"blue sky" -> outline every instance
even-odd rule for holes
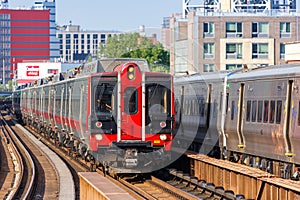
[[[159,29],[163,21],[163,17],[167,17],[174,13],[181,13],[182,5],[182,0],[56,0],[56,10],[57,14],[56,19],[58,24],[61,25],[69,24],[70,20],[73,24],[80,25],[82,29],[91,30],[109,30],[132,31],[137,30],[140,25],[145,25],[146,28],[155,28]],[[21,7],[28,7],[34,5],[34,0],[9,0],[9,4],[10,8]]]

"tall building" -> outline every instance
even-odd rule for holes
[[[1,27],[0,32],[0,69],[2,73],[0,73],[1,80],[5,84],[9,80],[16,78],[17,63],[26,61],[43,60],[53,60],[57,55],[58,50],[55,46],[56,41],[55,36],[55,0],[42,2],[38,0],[33,7],[29,9],[8,9],[7,1],[1,1],[0,18]]]
[[[105,45],[108,37],[116,34],[118,35],[123,32],[117,31],[89,31],[81,30],[79,25],[74,25],[70,24],[70,25],[63,26],[58,28],[56,35],[59,41],[59,57],[60,61],[64,62],[68,62],[81,61],[85,60],[87,56],[91,56],[93,58],[97,57],[99,49],[99,45],[100,43]]]
[[[171,56],[170,60],[172,73],[189,71],[200,72],[206,72],[231,69],[245,66],[250,67],[271,65],[285,63],[284,55],[285,53],[285,43],[298,41],[300,37],[300,31],[299,6],[295,0],[254,0],[250,1],[238,0],[216,0],[212,1],[208,0],[202,1],[198,4],[190,5],[191,1],[183,0],[183,15],[180,19],[174,17],[170,19],[171,40],[170,48]]]
[[[170,50],[170,20],[172,18],[180,18],[181,16],[181,14],[173,14],[169,17],[164,17],[163,19],[163,23],[161,25],[161,37],[160,41],[163,45],[166,48],[164,49]]]

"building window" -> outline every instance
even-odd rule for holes
[[[214,57],[214,43],[204,43],[204,59],[213,59]]]
[[[280,37],[283,38],[289,38],[291,37],[290,22],[280,22]]]
[[[226,59],[241,59],[242,57],[242,44],[240,43],[227,43],[226,46]]]
[[[269,28],[269,24],[266,22],[255,22],[253,23],[252,24],[252,37],[257,38],[257,37],[260,38],[267,38],[268,36]]]
[[[242,64],[226,64],[226,70],[230,70],[238,68],[242,68]]]
[[[214,72],[215,70],[215,65],[213,64],[204,64],[203,67],[203,72]]]
[[[252,58],[255,59],[268,59],[268,43],[256,43],[252,44]]]
[[[106,40],[105,34],[101,34],[101,43],[104,44],[105,44],[105,38]]]
[[[281,43],[280,46],[280,59],[285,59],[285,44]]]
[[[242,37],[242,23],[240,22],[226,22],[226,36],[227,38],[231,38]]]
[[[213,38],[214,36],[214,23],[212,22],[204,22],[203,25],[203,37],[206,38]]]

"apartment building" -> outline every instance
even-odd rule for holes
[[[189,71],[196,72],[208,72],[238,68],[245,66],[249,67],[275,65],[285,63],[285,44],[299,40],[300,36],[300,23],[299,14],[296,9],[296,0],[291,5],[294,7],[289,6],[281,7],[273,3],[271,8],[259,9],[253,5],[251,8],[249,2],[241,6],[231,7],[225,3],[228,1],[222,1],[223,8],[221,4],[215,7],[201,7],[199,4],[199,10],[195,9],[186,13],[186,17],[178,18],[171,18],[170,23],[171,35],[171,70],[173,73]]]

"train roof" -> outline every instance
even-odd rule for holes
[[[141,71],[146,72],[150,72],[148,63],[146,59],[134,58],[105,58],[103,59],[99,59],[91,62],[85,63],[76,68],[70,69],[66,72],[64,72],[40,79],[33,82],[28,83],[17,88],[16,90],[19,90],[34,86],[35,85],[43,85],[48,83],[49,82],[55,83],[60,81],[65,80],[76,77],[83,77],[94,73],[113,72],[114,68],[119,65],[122,65],[126,63],[131,62],[136,63],[139,67]]]
[[[233,74],[229,79],[258,79],[275,78],[279,78],[285,76],[285,77],[290,76],[294,77],[296,75],[300,75],[300,63],[294,63],[292,64],[286,64],[270,66],[252,69],[249,70],[245,69],[240,73]]]
[[[241,79],[246,80],[260,79],[275,78],[279,78],[284,76],[286,77],[288,76],[293,77],[297,75],[300,75],[300,63],[294,63],[292,64],[286,64],[270,66],[265,67],[249,68],[249,69],[246,67],[234,70],[228,71],[211,72],[205,73],[201,73],[203,74],[198,73],[190,75],[186,75],[176,76],[175,78],[175,82],[193,82],[209,80],[211,81],[215,80],[216,81],[224,79],[227,76],[229,80]]]
[[[236,71],[220,71],[216,72],[211,72],[201,73],[197,73],[190,75],[180,75],[175,76],[175,82],[180,82],[199,81],[200,83],[200,81],[211,80],[209,81],[214,80],[216,81],[221,80],[227,75],[230,73],[234,73]]]
[[[112,72],[116,66],[125,64],[126,63],[131,62],[136,63],[139,67],[141,71],[146,72],[150,71],[149,68],[149,66],[147,60],[143,59],[131,58],[106,58],[104,59],[98,59],[98,60],[83,64],[79,66],[80,70],[80,73],[77,75],[81,76],[93,73]]]

